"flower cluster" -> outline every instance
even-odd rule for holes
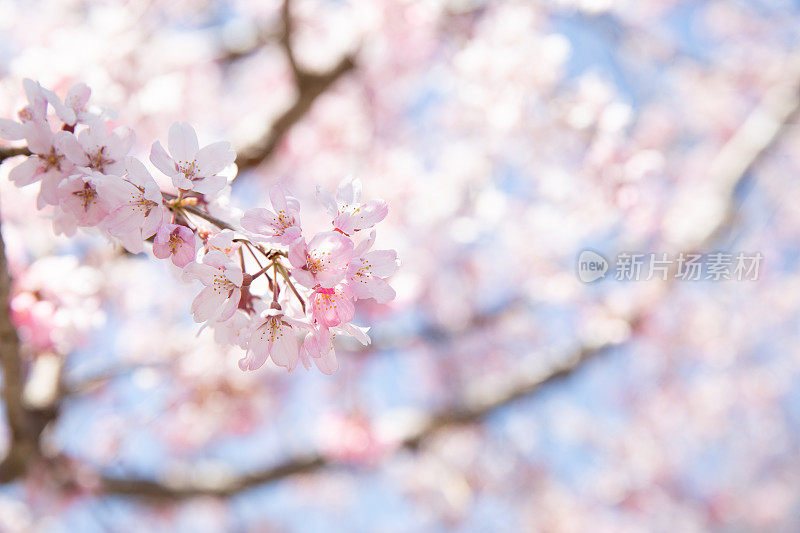
[[[385,218],[389,208],[381,199],[362,203],[360,180],[349,178],[341,182],[335,197],[318,187],[317,198],[331,216],[331,228],[306,238],[300,224],[300,202],[279,184],[270,188],[270,208],[255,208],[246,212],[237,225],[218,218],[234,167],[235,153],[228,142],[216,142],[201,148],[195,131],[188,123],[174,123],[169,131],[166,150],[158,140],[152,146],[149,159],[155,169],[171,180],[172,189],[163,191],[146,164],[129,154],[134,140],[133,132],[123,126],[113,129],[107,112],[89,106],[90,89],[82,83],[72,88],[64,99],[30,79],[23,82],[29,104],[18,112],[19,121],[0,119],[0,138],[25,141],[31,154],[8,175],[18,187],[39,182],[38,208],[51,210],[55,232],[71,235],[79,228],[94,228],[132,253],[143,252],[145,242],[151,241],[154,257],[168,260],[182,270],[182,280],[199,282],[203,287],[190,307],[195,321],[213,330],[218,343],[239,346],[247,352],[238,364],[242,370],[257,370],[269,359],[291,371],[300,362],[309,369],[312,361],[327,375],[339,369],[333,342],[335,334],[348,335],[368,345],[367,329],[353,325],[355,300],[371,298],[383,304],[396,296],[386,280],[399,267],[395,250],[373,250],[376,224]]]

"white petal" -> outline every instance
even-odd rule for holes
[[[191,305],[191,309],[195,322],[201,323],[206,321],[214,315],[225,301],[225,296],[213,291],[212,287],[205,287],[195,299]]]
[[[9,179],[19,187],[21,187],[33,183],[42,177],[40,170],[40,160],[36,157],[29,157],[9,172]]]
[[[0,137],[9,140],[17,140],[22,139],[25,135],[25,130],[22,124],[5,118],[0,118]]]
[[[56,134],[56,145],[61,152],[65,154],[67,158],[75,164],[80,166],[84,166],[88,165],[89,161],[88,157],[85,152],[83,147],[76,137],[68,132],[63,131]]]
[[[363,258],[364,260],[369,262],[370,268],[370,273],[376,276],[383,278],[393,275],[398,270],[397,257],[397,252],[394,250],[376,250],[366,254]]]
[[[159,141],[157,141],[151,146],[150,159],[151,163],[158,169],[167,176],[174,177],[180,175],[176,168],[174,161],[172,159],[167,153]]]
[[[217,174],[234,161],[236,157],[236,153],[230,149],[230,142],[222,141],[206,146],[197,152],[195,160],[196,160],[197,170],[199,175],[207,177]]]
[[[176,122],[170,127],[168,139],[168,144],[170,153],[174,160],[178,162],[189,163],[194,160],[199,148],[197,137],[195,131],[192,126],[185,122],[181,123]]]
[[[212,176],[204,179],[193,181],[191,189],[205,195],[214,195],[222,190],[227,184],[227,178],[223,176]]]
[[[241,290],[237,289],[232,292],[231,296],[226,299],[219,311],[219,314],[217,318],[217,322],[224,322],[230,319],[234,314],[241,298]]]
[[[288,368],[295,366],[299,355],[299,347],[293,329],[289,326],[281,325],[276,332],[276,337],[271,347],[270,354],[273,361],[276,365]]]
[[[316,197],[318,201],[322,204],[330,215],[330,216],[335,217],[338,212],[338,208],[335,200],[331,194],[326,190],[322,189],[320,186],[316,186]]]

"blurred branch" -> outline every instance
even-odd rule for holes
[[[709,179],[715,192],[724,196],[725,207],[698,236],[698,242],[686,243],[687,247],[710,245],[721,231],[730,224],[735,199],[733,192],[753,166],[780,137],[780,132],[800,108],[800,69],[797,77],[786,83],[770,90],[757,108],[722,149],[710,167]],[[656,297],[646,308],[636,311],[626,320],[632,334],[620,341],[590,346],[582,346],[543,373],[527,375],[523,372],[504,387],[487,388],[491,392],[424,418],[395,441],[401,447],[414,449],[442,429],[456,425],[471,424],[520,399],[531,396],[546,386],[568,378],[582,368],[586,362],[605,352],[611,347],[623,345],[628,342],[639,325],[644,321],[660,299]],[[258,485],[278,480],[296,474],[313,472],[333,463],[321,454],[290,460],[274,467],[239,478],[229,478],[198,483],[187,480],[159,480],[102,478],[102,487],[109,492],[130,495],[170,499],[206,495],[225,497]],[[478,322],[484,325],[492,323],[490,317],[480,315]],[[661,296],[666,295],[670,282],[662,284]]]
[[[217,60],[223,63],[231,63],[252,55],[266,45],[273,43],[279,42],[282,31],[280,24],[262,24],[257,27],[255,31],[255,37],[252,42],[242,47],[238,47],[230,45],[223,46],[221,53],[218,57]]]
[[[206,479],[196,482],[178,479],[167,479],[162,482],[130,478],[126,479],[107,477],[102,478],[100,490],[109,493],[163,499],[177,499],[198,496],[208,496],[227,497],[247,489],[258,486],[294,475],[316,471],[327,465],[327,461],[324,457],[316,455],[305,458],[298,458],[258,472],[233,479],[222,477],[218,479]]]
[[[2,398],[11,435],[9,452],[0,465],[0,482],[6,482],[17,477],[25,470],[29,457],[34,451],[28,438],[27,414],[22,403],[23,387],[19,340],[11,319],[10,305],[11,283],[5,252],[5,245],[0,232],[0,364],[3,374]]]
[[[316,72],[305,69],[297,60],[292,43],[293,25],[289,0],[284,0],[281,11],[283,30],[280,38],[280,42],[292,71],[297,93],[294,103],[277,117],[261,138],[252,145],[239,150],[236,162],[240,170],[252,168],[262,163],[271,157],[280,141],[289,130],[306,115],[317,98],[329,88],[341,77],[355,67],[354,55],[345,55],[330,70],[323,72]]]
[[[2,396],[10,432],[10,444],[8,452],[0,464],[0,482],[5,483],[17,478],[25,472],[34,458],[40,455],[39,439],[46,426],[56,417],[57,410],[54,404],[57,394],[58,381],[60,377],[60,363],[55,368],[55,372],[46,373],[39,371],[29,372],[32,379],[26,382],[23,372],[19,338],[12,322],[10,308],[11,282],[5,252],[4,242],[0,232],[0,366],[3,376]],[[34,370],[42,367],[34,364]],[[43,362],[52,361],[42,357]]]
[[[26,146],[20,147],[4,147],[0,148],[0,162],[8,158],[20,155],[31,155],[31,153]]]
[[[91,393],[103,387],[118,378],[131,375],[144,370],[160,370],[165,371],[173,367],[172,363],[167,361],[162,362],[145,362],[125,364],[90,377],[76,381],[62,383],[60,393],[59,401],[69,397],[78,396]]]

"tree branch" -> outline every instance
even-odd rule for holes
[[[34,458],[41,455],[39,444],[40,437],[45,428],[57,415],[57,407],[48,401],[55,401],[57,393],[57,384],[43,383],[47,377],[40,372],[38,381],[34,383],[27,382],[23,373],[19,338],[12,322],[10,308],[11,282],[5,252],[4,242],[0,232],[0,367],[3,375],[2,390],[2,397],[10,432],[10,446],[7,454],[0,464],[0,483],[8,482],[24,474]],[[58,381],[60,369],[50,377]],[[33,405],[26,403],[26,399],[37,403]],[[45,391],[46,387],[51,387],[53,391]],[[50,396],[47,392],[54,392]]]
[[[31,155],[31,153],[26,146],[20,147],[4,147],[0,148],[0,162],[8,158],[20,155]]]
[[[284,0],[281,10],[283,30],[280,41],[294,78],[297,92],[296,98],[293,104],[280,115],[276,119],[260,139],[252,145],[239,150],[236,163],[240,171],[257,166],[270,158],[285,134],[306,115],[317,98],[336,82],[341,77],[355,67],[355,61],[353,55],[347,55],[328,71],[319,73],[308,71],[298,63],[292,44],[293,28],[291,13],[290,0]]]
[[[26,411],[22,403],[23,387],[19,340],[11,319],[10,303],[11,287],[11,280],[8,270],[4,242],[0,232],[0,364],[3,374],[2,397],[11,436],[10,450],[0,465],[0,482],[6,482],[19,476],[26,468],[29,456],[33,453],[28,436],[29,430]]]

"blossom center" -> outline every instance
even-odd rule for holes
[[[114,160],[109,158],[104,155],[106,146],[101,146],[98,150],[89,156],[89,167],[94,169],[100,172],[104,172],[107,165],[114,163]]]
[[[77,191],[72,194],[79,198],[83,206],[84,211],[88,212],[91,205],[97,197],[97,193],[95,189],[89,182],[85,183],[83,188]]]

